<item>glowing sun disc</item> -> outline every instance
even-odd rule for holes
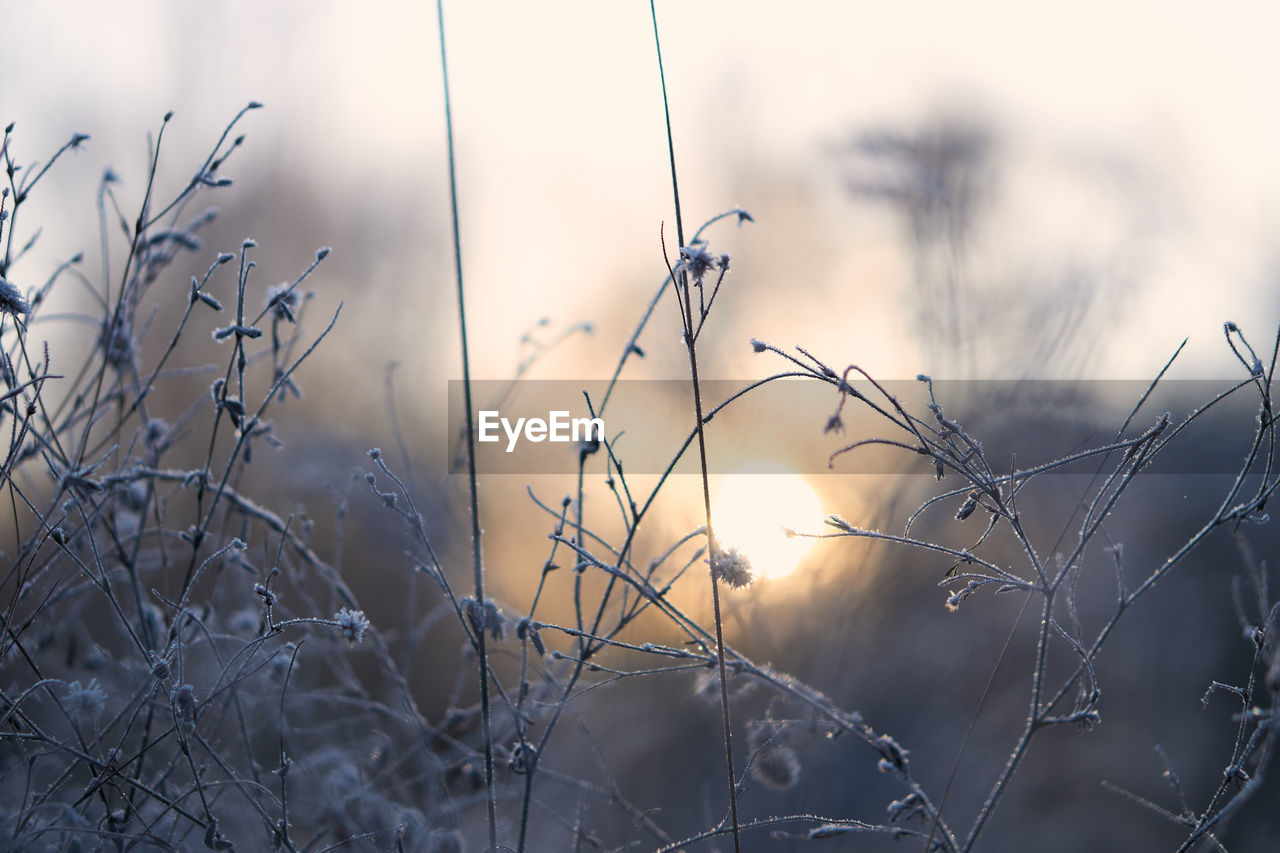
[[[758,463],[740,469],[722,480],[713,503],[712,516],[716,537],[724,548],[734,547],[747,556],[757,577],[779,579],[793,572],[815,544],[815,540],[802,537],[787,537],[783,528],[811,532],[820,528],[824,513],[817,495],[804,479],[785,466],[774,463]]]

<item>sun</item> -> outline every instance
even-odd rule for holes
[[[824,515],[818,496],[803,478],[787,467],[774,463],[757,463],[740,468],[721,480],[712,508],[712,518],[717,539],[725,547],[735,547],[748,557],[756,576],[779,580],[794,571],[812,548],[816,540],[804,537],[787,537],[785,530],[811,531],[819,527]]]

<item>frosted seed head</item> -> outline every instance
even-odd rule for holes
[[[362,610],[354,610],[344,607],[337,612],[334,617],[349,644],[354,645],[362,641],[366,632],[370,628],[371,624]]]
[[[736,588],[742,588],[750,585],[753,580],[753,575],[749,560],[736,547],[717,551],[712,558],[707,561],[711,567],[711,572],[716,579]]]

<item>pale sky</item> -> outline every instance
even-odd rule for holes
[[[658,2],[686,218],[692,222],[740,204],[757,216],[756,226],[713,232],[713,242],[740,257],[726,301],[720,369],[728,376],[756,373],[744,343],[751,336],[817,348],[836,361],[858,360],[894,377],[943,371],[905,342],[913,332],[901,306],[911,273],[894,218],[842,190],[847,164],[833,150],[856,130],[888,126],[911,131],[939,112],[993,124],[1002,160],[1000,194],[981,248],[982,262],[1009,280],[1077,263],[1095,277],[1131,282],[1122,298],[1100,293],[1092,310],[1120,320],[1122,329],[1086,341],[1097,375],[1146,376],[1188,335],[1187,375],[1223,375],[1222,320],[1236,319],[1266,348],[1280,312],[1269,283],[1280,267],[1270,247],[1280,214],[1280,130],[1271,89],[1280,77],[1280,15],[1270,3],[1100,2],[1037,4],[986,2],[808,3]],[[434,5],[423,3],[220,2],[215,4],[0,2],[9,35],[2,118],[17,121],[19,160],[42,157],[75,130],[94,136],[55,187],[71,199],[65,235],[47,227],[46,249],[64,258],[91,220],[93,183],[109,163],[137,190],[145,160],[145,139],[168,108],[177,111],[165,152],[176,181],[203,154],[227,118],[251,98],[268,106],[245,120],[249,141],[227,173],[306,187],[326,215],[312,242],[357,262],[365,285],[412,291],[402,310],[439,317],[438,337],[451,335],[442,109]],[[520,333],[540,317],[596,323],[597,337],[552,366],[566,373],[611,362],[662,273],[657,227],[673,218],[648,3],[613,1],[533,3],[446,3],[468,285],[480,375],[504,376],[515,361]],[[456,373],[454,339],[407,334],[403,315],[364,355],[370,361],[427,359],[441,373]],[[308,224],[296,208],[265,211],[252,236],[269,245],[273,223]],[[378,320],[356,305],[351,322],[363,328]],[[654,327],[663,349],[677,334]]]

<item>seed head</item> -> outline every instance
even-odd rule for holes
[[[717,551],[712,558],[708,560],[713,576],[733,587],[740,588],[748,586],[754,580],[749,560],[736,547]]]
[[[0,278],[0,313],[6,313],[17,317],[29,313],[30,307],[17,287],[5,279]]]
[[[353,645],[362,641],[366,631],[370,628],[371,624],[362,610],[354,610],[344,607],[337,612],[335,618],[348,642]]]
[[[705,244],[695,244],[690,246],[681,247],[680,252],[681,260],[676,268],[676,272],[687,272],[696,282],[701,283],[707,272],[716,267],[720,260],[709,252]]]

